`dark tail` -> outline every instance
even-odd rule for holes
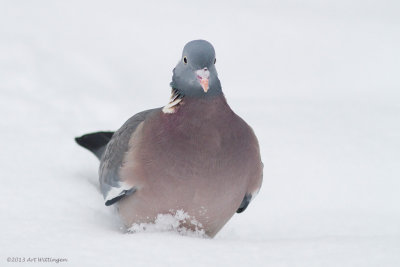
[[[87,149],[97,156],[97,158],[100,159],[105,151],[107,145],[114,133],[115,132],[95,132],[97,133],[92,133],[84,135],[80,137],[76,137],[75,140],[79,145]]]

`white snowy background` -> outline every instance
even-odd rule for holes
[[[84,266],[400,266],[400,5],[398,1],[373,0],[367,1],[328,0],[284,1],[113,1],[12,1],[0,0],[0,266],[18,266],[7,262],[7,257],[40,257],[67,258],[69,262],[58,265]],[[178,61],[185,42],[200,38],[212,41],[217,53],[217,67],[225,94],[232,108],[252,126],[260,141],[264,170],[264,183],[259,195],[244,213],[235,215],[215,239],[204,239],[169,233],[123,234],[113,210],[105,206],[97,186],[97,158],[74,143],[75,136],[98,130],[114,130],[136,112],[166,104],[170,93],[169,84],[173,68]],[[21,266],[41,265],[25,263]]]

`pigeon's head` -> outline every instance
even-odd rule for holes
[[[171,87],[179,91],[182,95],[189,96],[214,96],[222,93],[221,86],[215,66],[216,62],[215,50],[211,44],[204,40],[195,40],[186,44],[183,50],[182,56],[178,64],[174,69]]]

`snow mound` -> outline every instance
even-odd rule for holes
[[[202,229],[202,224],[183,210],[177,210],[176,212],[172,211],[168,214],[158,214],[156,219],[155,219],[154,223],[145,223],[133,224],[128,230],[129,233],[156,232],[174,232],[182,235],[195,237],[208,238],[208,237],[205,233],[204,229]]]

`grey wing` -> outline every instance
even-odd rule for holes
[[[236,212],[237,213],[241,213],[246,210],[246,209],[250,203],[255,197],[258,193],[261,187],[262,182],[263,178],[263,171],[261,171],[259,178],[257,182],[257,185],[254,192],[249,193],[251,192],[246,193],[239,207]],[[263,169],[264,165],[261,161],[261,169]]]
[[[246,211],[246,209],[250,203],[250,202],[252,199],[252,195],[250,193],[246,193],[237,211],[235,212],[238,213],[242,213],[245,209]]]
[[[139,124],[145,120],[151,113],[161,110],[161,107],[156,109],[146,110],[135,115],[128,120],[119,130],[115,132],[107,146],[106,150],[101,159],[99,174],[100,188],[107,206],[114,204],[122,198],[135,192],[136,188],[126,184],[121,181],[119,175],[119,170],[122,164],[125,153],[129,150],[129,140]]]

